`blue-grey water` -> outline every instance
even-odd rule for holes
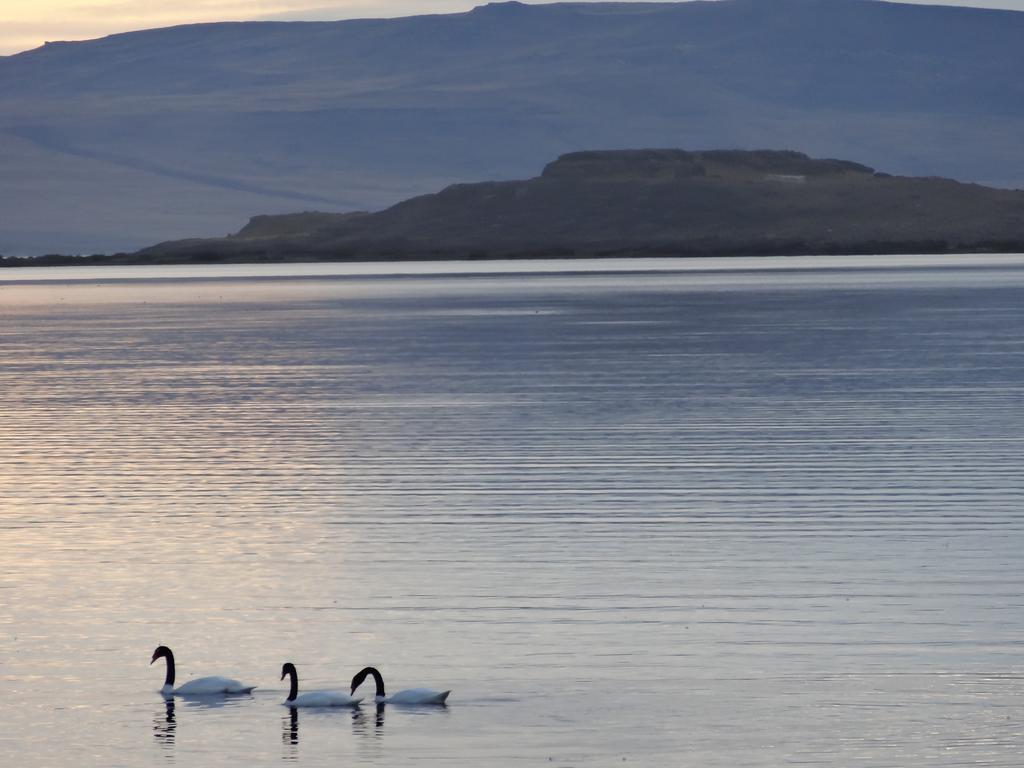
[[[952,259],[765,260],[634,263],[648,272],[584,262],[556,267],[599,272],[544,273],[539,265],[417,265],[408,276],[330,265],[262,268],[9,270],[0,275],[0,759],[4,766],[422,765],[509,768],[521,766],[1020,766],[1024,739],[1024,257]],[[366,663],[379,666],[392,689],[422,685],[453,690],[448,708],[289,712],[278,671],[290,659],[306,687],[342,687]],[[163,666],[147,664],[161,642],[176,650],[179,678],[222,673],[259,685],[253,695],[224,702],[162,701]]]

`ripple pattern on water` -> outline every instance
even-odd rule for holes
[[[4,411],[0,439],[0,694],[19,702],[0,737],[0,752],[20,754],[26,765],[156,765],[334,761],[390,767],[408,760],[450,766],[621,765],[623,758],[667,765],[1017,765],[1024,746],[1024,428],[1024,270],[1012,265],[974,272],[958,268],[806,270],[793,273],[446,276],[5,285],[0,315]],[[452,707],[442,712],[287,713],[276,673],[285,659],[297,662],[304,687],[341,687],[366,662],[382,666],[391,686],[453,687]],[[261,681],[253,697],[221,707],[167,706],[154,695],[163,673],[145,665],[159,642],[175,647],[182,677],[214,673]]]

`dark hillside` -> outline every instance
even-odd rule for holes
[[[799,153],[782,151],[734,151],[630,150],[570,153],[547,165],[540,176],[529,180],[452,185],[435,194],[419,196],[375,214],[315,214],[257,217],[234,237],[166,243],[143,250],[138,256],[153,259],[260,259],[471,258],[539,255],[836,253],[999,250],[1024,250],[1024,192],[1001,190],[944,179],[890,176],[856,163],[839,160],[816,160]]]
[[[344,22],[205,24],[130,33],[87,42],[57,43],[0,60],[0,253],[123,249],[189,233],[222,234],[255,211],[376,210],[458,181],[523,179],[552,157],[586,146],[617,148],[664,146],[803,149],[816,156],[848,158],[904,175],[940,176],[995,186],[1024,187],[1024,44],[1024,13],[850,0],[723,0],[716,2],[527,5],[501,2],[458,14]]]

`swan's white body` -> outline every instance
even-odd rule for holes
[[[441,692],[426,688],[414,688],[400,691],[388,696],[377,696],[375,699],[377,703],[388,703],[400,705],[440,705],[445,703],[450,691]]]
[[[249,693],[256,687],[246,685],[237,680],[218,676],[210,676],[192,680],[176,688],[165,684],[161,690],[164,695],[197,696],[226,694],[244,694]]]
[[[281,680],[288,676],[290,680],[289,694],[283,704],[292,708],[303,707],[354,707],[359,705],[361,698],[354,698],[350,695],[339,691],[320,690],[307,692],[300,695],[298,691],[298,677],[295,665],[287,661],[282,668]]]
[[[319,691],[310,691],[299,695],[294,699],[285,700],[284,705],[291,707],[352,707],[357,706],[363,698],[354,698],[347,694],[337,691],[317,690]]]
[[[173,652],[165,646],[160,646],[154,651],[150,664],[154,663],[160,658],[164,658],[167,664],[165,682],[160,691],[163,696],[170,697],[177,695],[184,696],[209,696],[250,693],[255,687],[242,683],[237,680],[220,676],[211,676],[194,679],[174,689],[175,675],[175,664]]]
[[[383,677],[379,670],[373,667],[366,667],[353,676],[350,693],[354,694],[356,690],[365,680],[368,676],[372,676],[376,685],[375,700],[376,704],[417,705],[444,705],[451,691],[447,690],[441,692],[427,688],[415,688],[402,690],[389,696],[386,693]]]

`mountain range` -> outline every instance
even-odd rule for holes
[[[54,43],[0,60],[0,254],[131,250],[166,238],[223,235],[258,213],[377,210],[456,182],[517,179],[531,175],[553,156],[586,148],[670,147],[798,149],[814,156],[842,157],[899,175],[941,176],[1000,187],[1024,187],[1024,13],[856,0],[721,0],[717,2],[643,3],[490,4],[459,14],[358,21],[203,24],[128,33],[90,41]]]

